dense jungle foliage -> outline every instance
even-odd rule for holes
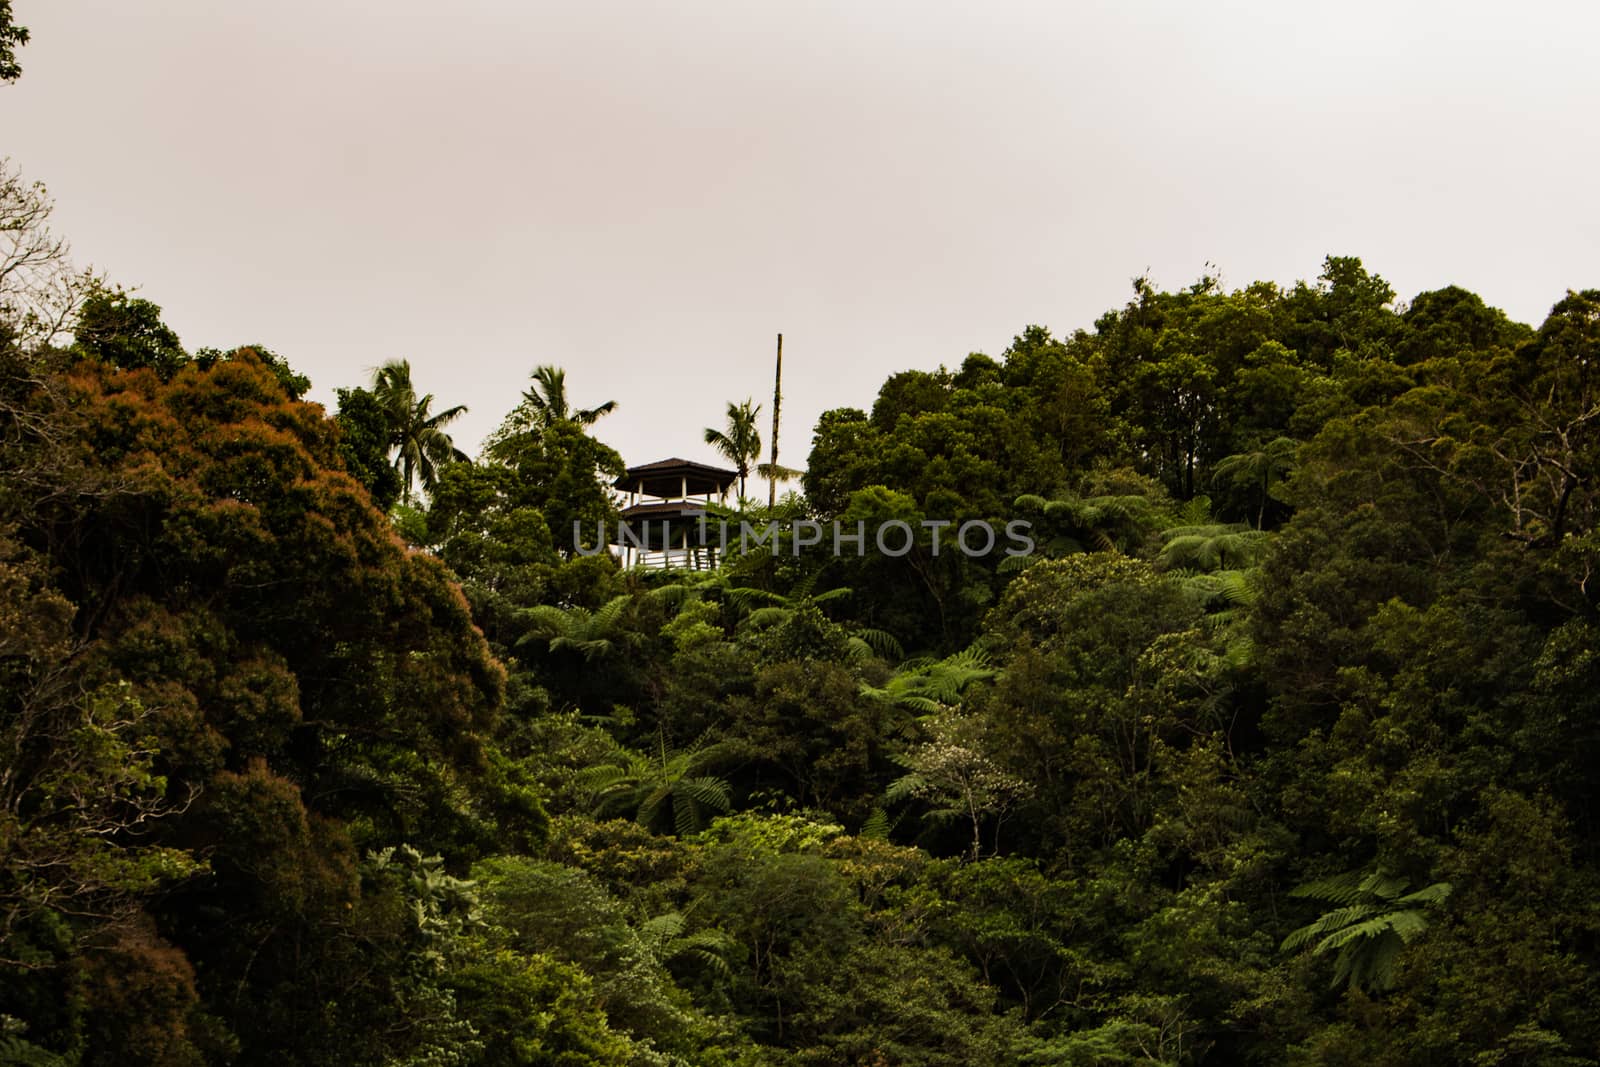
[[[799,485],[755,519],[905,520],[923,533],[908,555],[760,552],[702,571],[642,571],[572,552],[570,529],[616,517],[608,485],[623,462],[602,440],[609,404],[578,408],[558,370],[542,366],[481,455],[469,461],[447,436],[452,415],[398,361],[341,391],[336,414],[302,399],[309,382],[264,346],[188,352],[152,302],[66,269],[41,190],[7,170],[3,197],[13,249],[0,283],[0,1065],[413,1065],[1590,1064],[1600,1063],[1600,579],[1600,291],[1569,292],[1536,330],[1451,287],[1403,302],[1356,258],[1329,258],[1315,283],[1164,290],[1139,279],[1128,303],[1064,338],[1029,326],[998,355],[890,376],[869,411],[840,407],[821,418]],[[1030,557],[934,552],[927,520],[1031,521],[1038,550]],[[753,479],[758,408],[745,402],[706,437]]]

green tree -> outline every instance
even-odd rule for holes
[[[760,407],[748,399],[738,405],[731,402],[727,405],[726,428],[722,430],[708,427],[704,431],[704,441],[736,466],[739,479],[739,497],[741,501],[745,498],[746,480],[753,462],[759,457],[762,444],[757,423]]]
[[[289,400],[274,369],[247,351],[205,367],[186,363],[170,380],[82,358],[56,379],[35,377],[23,399],[36,426],[50,426],[51,467],[34,467],[14,438],[0,445],[33,473],[18,483],[7,461],[0,505],[47,565],[62,602],[94,606],[73,621],[70,655],[52,654],[45,674],[53,691],[127,682],[129,695],[55,722],[45,763],[37,739],[0,758],[8,781],[50,783],[61,806],[36,839],[24,824],[15,840],[28,849],[105,814],[130,824],[76,835],[79,850],[98,839],[75,873],[109,881],[122,902],[178,867],[173,849],[203,845],[210,870],[144,904],[162,938],[134,938],[124,955],[138,963],[96,965],[86,996],[97,1026],[88,1062],[106,1062],[159,987],[164,1004],[182,996],[185,969],[197,975],[195,1012],[174,1006],[176,1038],[196,1047],[231,1030],[247,1052],[237,1062],[363,1063],[390,1024],[408,1034],[406,997],[435,995],[389,964],[408,952],[404,911],[364,895],[358,856],[409,839],[455,859],[483,847],[495,813],[481,776],[482,743],[502,700],[503,673],[472,625],[466,603],[436,560],[401,549],[385,520],[342,470],[335,428],[318,406]],[[78,965],[59,958],[26,984],[53,983]],[[45,814],[54,803],[41,793],[20,809]],[[40,602],[25,623],[30,631],[53,609]],[[21,667],[1,646],[2,674]],[[39,711],[45,693],[25,697]]]
[[[948,710],[935,714],[927,723],[928,738],[910,747],[903,761],[911,770],[890,785],[884,798],[890,803],[913,798],[932,801],[933,805],[928,817],[938,820],[965,820],[971,828],[970,860],[977,861],[982,855],[982,831],[985,820],[996,819],[995,834],[998,838],[1000,818],[1033,791],[1024,780],[1009,772],[986,752],[983,737],[988,727],[982,719]]]
[[[75,347],[84,354],[123,369],[149,368],[168,381],[189,360],[175,332],[162,321],[160,307],[150,301],[134,297],[119,288],[96,287],[87,297],[79,310],[75,330]]]
[[[383,412],[388,426],[388,446],[395,451],[395,465],[402,475],[404,485],[403,498],[409,503],[413,498],[414,485],[419,481],[424,490],[431,491],[438,479],[440,470],[450,463],[464,461],[468,458],[455,447],[445,428],[468,409],[458,405],[437,413],[432,412],[433,394],[417,397],[408,360],[391,360],[375,371],[372,393]]]
[[[604,547],[606,530],[617,513],[609,483],[624,474],[625,464],[615,451],[592,436],[586,428],[615,407],[614,401],[575,412],[568,403],[563,372],[553,367],[539,367],[521,402],[489,437],[484,448],[484,463],[497,472],[491,476],[497,487],[494,498],[482,513],[453,512],[441,518],[470,525],[480,523],[483,516],[511,511],[538,512],[550,531],[551,542],[562,557],[572,557],[580,549]]]
[[[16,57],[16,49],[28,43],[30,36],[28,28],[15,24],[13,15],[11,0],[0,0],[0,81],[13,82],[21,76],[21,68]]]
[[[601,417],[615,411],[616,401],[608,401],[588,409],[576,409],[571,406],[566,390],[564,370],[551,365],[541,365],[532,372],[532,385],[523,392],[521,402],[507,420],[507,429],[511,432],[541,432],[563,422],[573,422],[582,427],[590,426]]]
[[[368,491],[376,507],[387,514],[404,492],[404,484],[399,473],[390,462],[390,428],[387,413],[373,392],[360,388],[336,389],[337,405],[336,419],[341,431],[340,451],[347,469]]]

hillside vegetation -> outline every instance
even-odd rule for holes
[[[1600,613],[1600,291],[1567,293],[1535,330],[1452,287],[1404,303],[1357,259],[1333,257],[1314,283],[1162,290],[1141,279],[1127,304],[1066,337],[1029,326],[998,354],[890,376],[869,411],[837,408],[819,422],[802,478],[774,509],[747,504],[752,521],[910,522],[920,542],[905,556],[781,550],[731,557],[716,571],[637,572],[571,550],[572,524],[615,521],[604,398],[569,398],[559,369],[542,365],[479,458],[463,457],[447,434],[454,411],[398,361],[342,391],[336,414],[302,399],[309,383],[265,346],[188,352],[152,302],[71,272],[4,272],[0,324],[0,1065],[652,1065],[1591,1064],[1600,1062]],[[928,520],[1032,523],[1034,555],[934,553]],[[727,449],[760,497],[753,407],[728,403]]]

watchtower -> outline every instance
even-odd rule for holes
[[[718,520],[707,514],[709,507],[726,507],[729,488],[738,480],[736,471],[678,458],[672,458],[632,467],[612,485],[624,495],[620,525],[609,542],[619,547],[624,566],[665,567],[680,565],[691,570],[715,567]]]

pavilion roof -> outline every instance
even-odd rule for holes
[[[688,484],[688,494],[695,495],[723,492],[738,479],[738,471],[675,457],[627,468],[626,473],[612,484],[617,489],[631,491],[638,487],[645,495],[671,499],[683,495],[685,479]]]

